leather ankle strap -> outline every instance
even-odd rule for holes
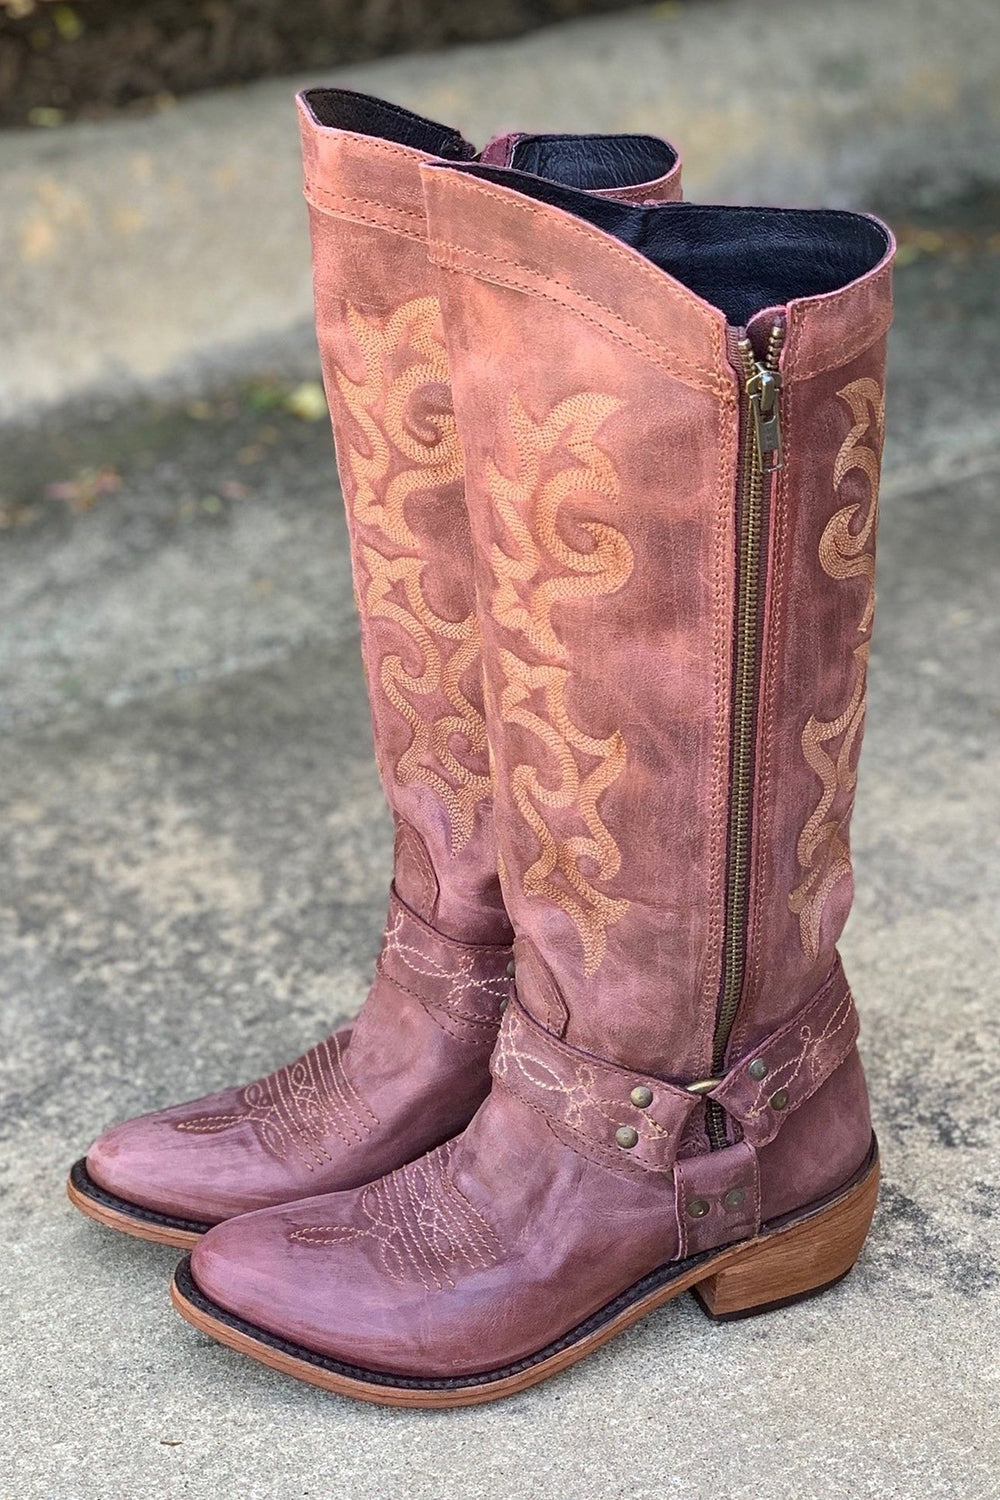
[[[789,1115],[810,1097],[842,1063],[857,1040],[860,1020],[839,959],[829,978],[813,998],[786,1023],[730,1068],[722,1082],[708,1095],[740,1124],[744,1137],[758,1148],[773,1140]]]
[[[636,1168],[669,1175],[675,1168],[684,1132],[701,1097],[715,1099],[740,1126],[747,1146],[757,1148],[773,1140],[790,1114],[810,1097],[846,1058],[858,1035],[858,1016],[839,961],[827,982],[795,1016],[729,1069],[724,1079],[711,1090],[692,1093],[683,1086],[626,1069],[568,1045],[541,1027],[515,1000],[507,1010],[491,1064],[492,1075],[530,1107],[542,1113],[559,1138],[578,1152],[615,1170],[632,1173]]]
[[[458,1039],[492,1046],[504,1004],[510,993],[508,970],[512,950],[504,945],[469,944],[447,937],[416,915],[392,890],[382,947],[376,973],[406,994],[416,999],[438,1025]]]

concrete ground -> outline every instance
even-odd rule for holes
[[[204,402],[81,411],[8,438],[0,546],[0,783],[5,811],[0,862],[2,1216],[0,1493],[23,1500],[381,1498],[388,1500],[664,1500],[843,1500],[994,1500],[1000,1492],[1000,1188],[998,910],[1000,481],[1000,368],[993,348],[1000,305],[1000,207],[995,193],[912,195],[886,183],[873,197],[903,228],[882,515],[879,609],[855,842],[858,897],[844,949],[864,1020],[863,1044],[887,1176],[872,1237],[856,1273],[824,1298],[753,1321],[715,1327],[684,1297],[555,1381],[498,1406],[448,1413],[393,1412],[349,1403],[281,1378],[193,1333],[166,1304],[173,1253],[111,1235],[75,1215],[62,1198],[64,1169],[110,1120],[262,1072],[316,1039],[360,1003],[379,934],[390,844],[370,753],[341,518],[325,421],[306,421],[312,365],[231,387]]]

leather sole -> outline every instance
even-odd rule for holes
[[[710,1316],[721,1319],[749,1316],[807,1298],[839,1282],[851,1270],[863,1246],[875,1208],[879,1178],[878,1146],[873,1138],[868,1159],[855,1177],[835,1194],[806,1210],[769,1225],[751,1240],[663,1266],[636,1283],[559,1340],[506,1368],[455,1377],[425,1378],[393,1374],[354,1366],[312,1351],[244,1321],[205,1297],[192,1279],[189,1256],[179,1265],[171,1286],[171,1300],[182,1317],[215,1340],[278,1371],[342,1395],[389,1406],[435,1408],[472,1405],[513,1395],[571,1366],[646,1315],[690,1289]]]
[[[179,1248],[191,1249],[213,1225],[165,1215],[120,1198],[103,1188],[89,1176],[84,1157],[72,1166],[66,1185],[68,1199],[79,1212],[104,1226],[137,1238]]]

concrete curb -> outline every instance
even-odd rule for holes
[[[560,26],[511,42],[459,47],[445,53],[397,58],[340,70],[327,80],[388,96],[425,114],[455,122],[474,140],[513,125],[572,130],[640,130],[669,134],[685,150],[687,195],[704,200],[862,205],[891,186],[920,184],[932,196],[953,191],[1000,160],[1000,9],[993,0],[839,0],[817,7],[812,0],[707,0],[695,6],[658,6]],[[158,118],[0,136],[0,348],[0,419],[24,419],[56,403],[102,391],[120,395],[173,380],[196,381],[210,365],[230,370],[262,355],[302,350],[311,312],[306,231],[299,190],[298,142],[292,100],[296,79],[193,98]]]

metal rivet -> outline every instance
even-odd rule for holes
[[[740,1207],[745,1199],[745,1190],[738,1187],[727,1191],[723,1201],[726,1208],[733,1209]]]
[[[773,1110],[780,1111],[784,1110],[787,1106],[789,1098],[787,1089],[782,1088],[776,1091],[770,1098],[769,1103]]]
[[[511,958],[506,967],[506,974],[508,978],[513,979],[515,976],[516,968],[515,961]]]
[[[707,1200],[700,1198],[695,1198],[687,1205],[687,1211],[688,1215],[695,1218],[699,1218],[708,1214],[710,1206]]]
[[[645,1109],[649,1107],[653,1101],[653,1092],[646,1086],[639,1085],[632,1089],[630,1096],[631,1103],[637,1108],[641,1109]]]
[[[639,1138],[638,1133],[632,1126],[621,1126],[616,1132],[615,1138],[619,1147],[626,1150],[634,1148],[638,1144]]]
[[[502,1017],[505,1013],[509,1004],[509,999],[505,997],[500,1001],[499,1012]]]
[[[748,1065],[748,1073],[750,1077],[756,1081],[760,1081],[767,1076],[769,1070],[767,1062],[762,1058],[756,1058]]]

